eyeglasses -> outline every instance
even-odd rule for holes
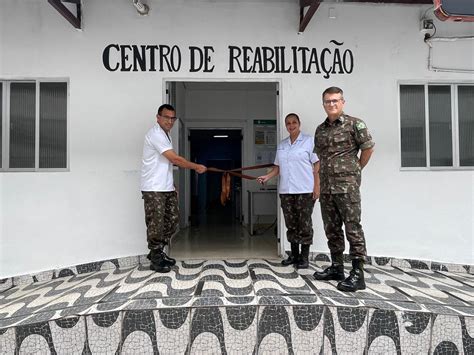
[[[173,122],[177,120],[178,118],[174,116],[168,116],[158,115],[162,118],[166,120],[171,121]]]
[[[323,100],[323,104],[326,106],[333,105],[337,104],[338,102],[343,100],[342,97],[341,99],[325,100]]]

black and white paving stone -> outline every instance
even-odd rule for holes
[[[292,354],[474,354],[474,276],[471,267],[418,261],[371,257],[366,266],[366,290],[350,294],[336,290],[337,283],[317,281],[312,274],[328,265],[330,259],[322,253],[314,257],[308,270],[299,270],[282,266],[279,260],[206,260],[178,261],[169,274],[160,274],[149,270],[145,256],[111,260],[42,273],[0,280],[0,354],[23,354],[32,353],[67,354]],[[346,274],[350,269],[350,263],[346,263]]]

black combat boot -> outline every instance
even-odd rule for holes
[[[307,269],[309,266],[309,255],[310,245],[308,244],[303,244],[301,247],[301,255],[300,259],[296,265],[296,268],[299,269]]]
[[[174,266],[176,263],[176,259],[169,257],[164,251],[163,253],[164,255],[164,259],[166,263],[168,263],[169,266]]]
[[[149,254],[151,262],[150,266],[150,270],[151,270],[162,273],[166,273],[170,271],[171,270],[170,266],[165,260],[164,256],[167,255],[161,250],[163,249],[152,249]]]
[[[176,259],[169,257],[164,250],[166,249],[163,249],[164,259],[166,263],[168,263],[169,266],[174,266],[176,263]],[[169,252],[169,245],[167,249]],[[166,245],[168,245],[167,243]]]
[[[288,257],[288,258],[283,260],[281,263],[282,265],[287,266],[289,265],[298,263],[300,257],[299,250],[299,244],[297,243],[291,243],[291,253]]]
[[[340,281],[345,279],[344,269],[343,262],[343,254],[331,254],[332,264],[321,272],[316,271],[313,275],[316,280],[322,280],[326,281],[331,280],[335,280]]]
[[[362,290],[366,288],[366,285],[364,279],[364,274],[363,265],[364,261],[361,259],[353,259],[352,262],[353,269],[352,269],[348,278],[341,282],[337,284],[337,289],[348,292],[353,292],[358,290]]]
[[[163,254],[163,258],[166,263],[170,266],[174,266],[176,263],[176,259],[169,257],[164,251]],[[150,251],[147,256],[148,259],[151,260],[151,251]]]

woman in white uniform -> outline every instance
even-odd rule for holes
[[[319,160],[314,151],[314,141],[313,137],[300,132],[300,120],[297,114],[291,113],[285,117],[285,126],[290,136],[279,142],[273,169],[267,174],[257,178],[257,182],[263,184],[273,177],[279,175],[278,191],[281,201],[281,205],[287,228],[287,238],[291,245],[291,254],[281,262],[284,266],[294,264],[298,269],[309,268],[309,250],[313,240],[312,215],[314,204],[320,193],[319,178]]]

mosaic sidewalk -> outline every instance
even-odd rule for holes
[[[314,280],[312,273],[328,265],[328,257],[319,254],[311,264],[311,269],[297,271],[292,267],[283,267],[278,260],[211,260],[179,261],[169,274],[161,274],[148,270],[148,261],[143,257],[114,260],[34,275],[0,280],[0,354],[50,353],[55,354],[101,354],[105,353],[180,354],[474,354],[474,277],[470,268],[432,263],[425,267],[413,261],[372,258],[366,268],[367,289],[352,294],[336,290],[336,282],[323,282]],[[351,269],[347,263],[346,272]]]

